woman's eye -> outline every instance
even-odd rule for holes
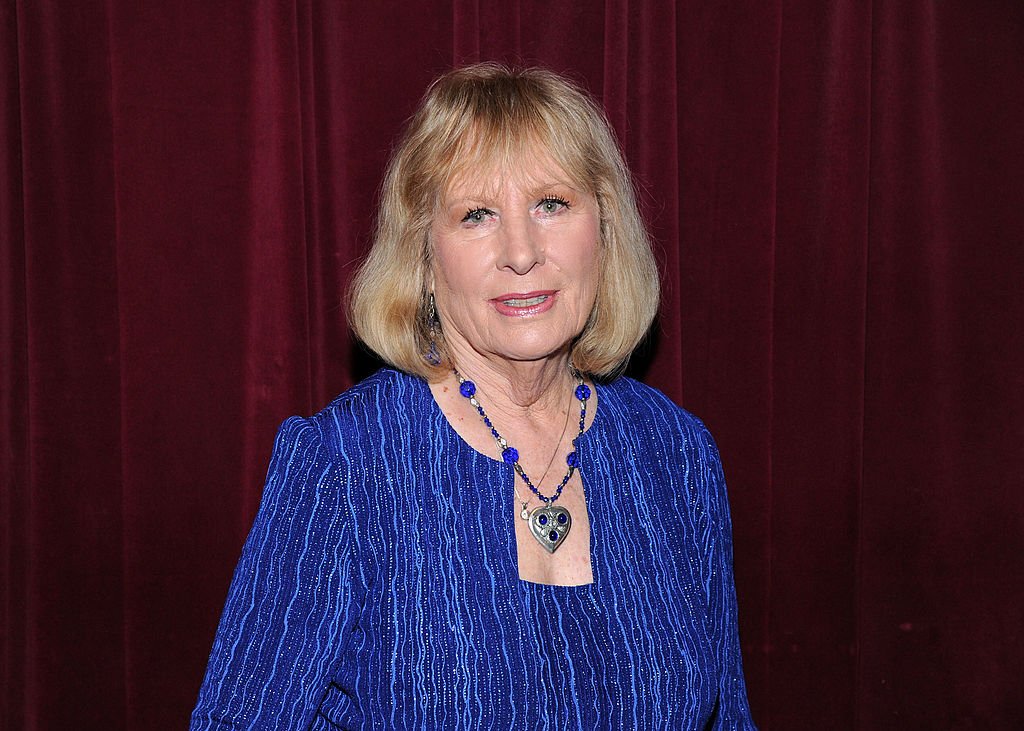
[[[484,222],[492,213],[489,209],[483,208],[478,208],[474,209],[470,209],[465,215],[462,220],[463,223],[480,224]]]
[[[556,214],[564,208],[571,207],[567,201],[559,197],[553,196],[543,198],[538,205],[538,210],[542,213],[548,215]]]

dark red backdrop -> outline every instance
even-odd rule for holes
[[[958,3],[920,0],[564,2],[320,2],[301,0],[64,3],[22,0],[1,7],[0,382],[3,603],[1,725],[11,729],[182,728],[192,705],[230,574],[256,505],[276,423],[291,413],[309,414],[372,367],[351,345],[338,299],[367,240],[374,196],[389,145],[431,77],[458,61],[489,59],[541,62],[580,80],[604,102],[634,166],[664,272],[665,302],[654,348],[640,357],[636,371],[706,419],[719,439],[731,487],[745,667],[756,718],[763,729],[1011,728],[1024,720],[1024,649],[1024,380],[1022,268],[1024,215],[1024,6],[1017,0]]]

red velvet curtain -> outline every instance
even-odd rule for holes
[[[484,59],[546,64],[579,80],[605,103],[636,173],[664,275],[664,311],[651,346],[638,356],[633,371],[703,417],[718,437],[730,484],[746,672],[755,716],[763,729],[1011,728],[1024,720],[1020,659],[1024,654],[1024,335],[1024,241],[1024,6],[1017,0],[959,3],[918,0],[566,2],[500,1],[330,3],[300,0],[57,3],[19,0],[0,7],[0,176],[0,480],[0,566],[3,572],[0,725],[10,729],[181,728],[194,700],[231,572],[258,500],[275,426],[290,413],[309,414],[374,367],[347,336],[341,294],[368,239],[375,194],[389,147],[429,80],[455,63]]]

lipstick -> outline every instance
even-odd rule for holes
[[[513,317],[525,317],[540,314],[550,309],[554,304],[557,294],[557,290],[545,290],[543,291],[534,291],[523,293],[506,293],[492,299],[491,301],[496,310],[503,315]]]

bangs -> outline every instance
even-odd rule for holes
[[[437,182],[437,198],[435,205],[440,207],[448,195],[457,190],[487,197],[497,195],[508,180],[518,180],[538,189],[553,184],[563,184],[583,193],[593,194],[592,186],[585,185],[586,176],[574,171],[578,166],[578,160],[559,160],[549,142],[532,135],[521,135],[517,138],[509,134],[486,135],[477,133],[473,139],[447,161]]]
[[[420,178],[419,193],[428,195],[429,199],[409,200],[412,210],[435,212],[445,196],[454,186],[479,180],[488,185],[539,162],[562,181],[583,192],[598,194],[593,181],[602,179],[608,173],[597,162],[605,157],[595,143],[591,121],[560,99],[552,96],[541,85],[513,84],[507,89],[493,89],[492,84],[480,83],[461,89],[449,99],[441,88],[436,108],[431,110],[435,123],[430,135],[432,144],[419,147],[422,158],[413,166],[427,173]]]

